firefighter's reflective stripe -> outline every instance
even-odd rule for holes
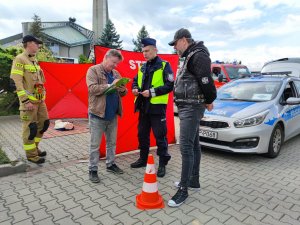
[[[25,64],[24,66],[25,70],[27,70],[31,72],[38,72],[36,71],[40,69],[39,66],[29,65],[30,64]]]
[[[36,148],[36,144],[35,143],[33,144],[24,144],[23,146],[25,151],[29,151],[35,149]]]
[[[42,138],[36,137],[34,139],[35,143],[39,143],[40,142]]]
[[[18,91],[17,94],[19,97],[22,96],[26,95],[26,91],[24,90],[20,90],[22,91]]]
[[[11,72],[11,74],[15,74],[23,76],[24,74],[25,73],[21,70],[19,70],[13,69]]]
[[[33,95],[28,95],[28,99],[32,101],[36,101],[45,100],[46,96],[45,98],[45,95],[40,99],[35,98]]]

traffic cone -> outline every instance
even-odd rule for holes
[[[141,194],[137,195],[136,198],[136,207],[142,210],[149,209],[157,209],[164,208],[164,202],[161,196],[158,192],[158,186],[156,177],[156,173],[153,155],[149,154],[145,173],[143,186]]]

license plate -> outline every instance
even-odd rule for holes
[[[217,139],[218,133],[213,131],[201,130],[200,128],[199,132],[199,136],[213,139]]]

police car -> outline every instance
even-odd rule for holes
[[[269,74],[256,76],[233,81],[225,85],[218,89],[218,96],[214,103],[214,109],[210,112],[206,111],[200,125],[200,142],[202,146],[227,151],[239,153],[251,153],[264,154],[272,158],[277,157],[280,151],[283,142],[299,134],[300,132],[300,78],[289,76],[290,72],[282,72],[278,73],[274,72]]]

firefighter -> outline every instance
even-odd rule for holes
[[[47,109],[45,102],[45,86],[44,88],[45,79],[44,75],[37,61],[36,56],[42,41],[31,35],[27,35],[23,37],[23,46],[25,51],[17,56],[13,61],[10,78],[14,81],[16,88],[16,92],[19,99],[20,107],[19,107],[22,124],[22,132],[23,146],[28,161],[38,164],[44,163],[45,161],[46,151],[41,151],[38,147],[44,132],[49,128],[49,121]]]
[[[150,140],[150,130],[152,129],[156,140],[157,150],[157,154],[159,157],[159,166],[157,174],[158,177],[164,177],[166,172],[166,166],[171,157],[168,152],[167,130],[166,119],[166,111],[169,94],[173,89],[174,83],[174,76],[170,64],[157,56],[156,40],[151,38],[145,38],[141,40],[143,54],[147,62],[141,66],[136,77],[134,79],[132,86],[132,93],[136,96],[135,103],[135,111],[139,111],[138,136],[140,152],[140,156],[138,160],[130,165],[133,168],[137,168],[146,166],[148,154],[149,154]]]

